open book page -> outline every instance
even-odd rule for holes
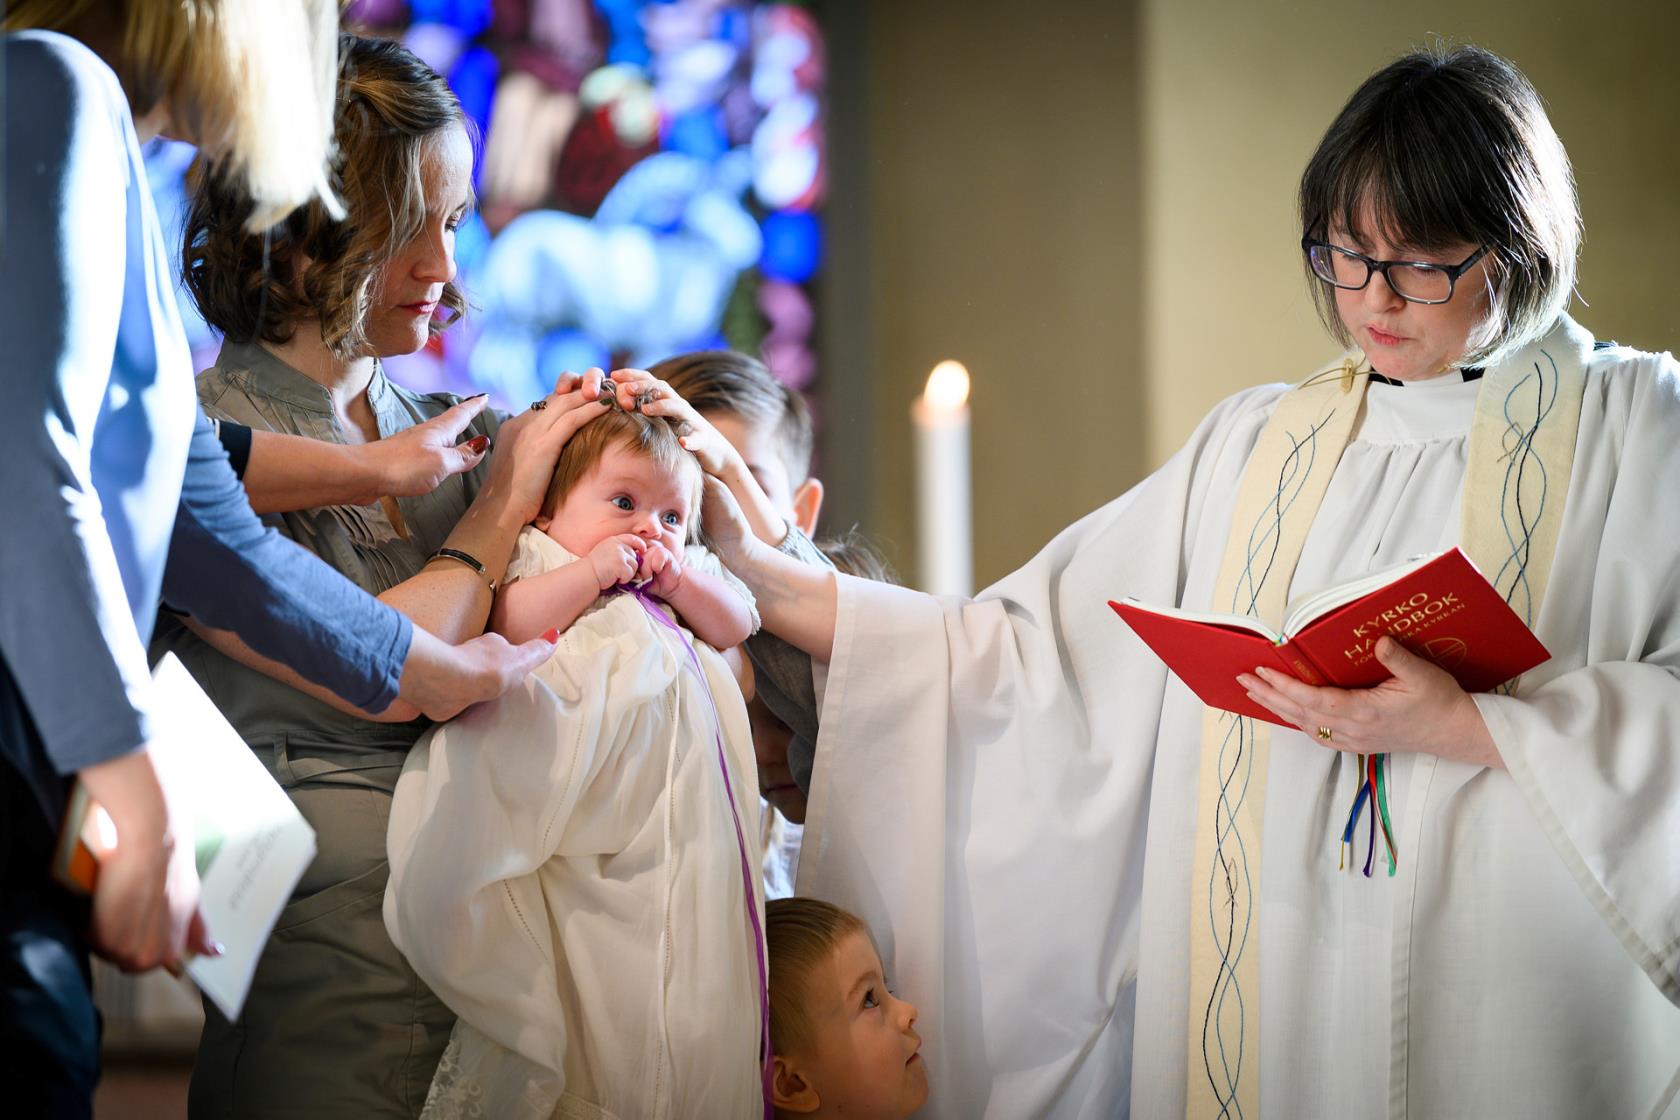
[[[1412,558],[1405,562],[1382,569],[1360,578],[1321,589],[1290,603],[1286,608],[1281,629],[1285,637],[1293,637],[1313,621],[1343,606],[1356,601],[1439,559],[1444,553],[1434,553]]]
[[[1348,604],[1355,602],[1440,558],[1446,553],[1435,553],[1417,557],[1358,578],[1315,591],[1290,603],[1286,608],[1281,628],[1276,631],[1260,619],[1221,612],[1195,611],[1178,607],[1149,605],[1130,596],[1121,601],[1130,608],[1211,626],[1227,627],[1251,632],[1280,645],[1314,621]]]

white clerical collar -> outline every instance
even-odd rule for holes
[[[1422,385],[1443,382],[1452,383],[1453,381],[1470,382],[1479,380],[1485,372],[1482,368],[1468,367],[1461,367],[1439,377],[1410,382],[1384,376],[1373,371],[1367,374],[1373,383],[1395,387],[1404,387],[1408,385]]]
[[[1411,443],[1467,437],[1473,420],[1476,400],[1481,388],[1481,370],[1468,379],[1456,371],[1439,377],[1404,383],[1373,377],[1365,398],[1364,414],[1353,438],[1366,443]]]

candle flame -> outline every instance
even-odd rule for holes
[[[970,389],[970,376],[964,365],[956,360],[943,360],[935,366],[928,377],[923,397],[926,407],[932,411],[944,413],[954,412],[963,408],[967,401]]]

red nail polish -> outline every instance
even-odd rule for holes
[[[487,451],[491,444],[490,437],[486,435],[481,435],[467,442],[465,446],[470,449],[473,453],[481,453]]]
[[[557,643],[560,631],[556,628],[552,628],[542,635],[542,639],[552,644]]]

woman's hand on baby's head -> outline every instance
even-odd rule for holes
[[[567,372],[558,379],[554,391],[504,422],[500,427],[481,497],[493,494],[493,500],[505,505],[514,519],[526,524],[538,515],[560,453],[567,441],[584,425],[604,412],[599,403],[605,376],[599,368],[593,368],[581,374]]]
[[[597,544],[590,552],[588,558],[597,580],[598,587],[603,590],[637,578],[643,564],[643,557],[650,543],[635,534],[626,533],[608,537]]]
[[[681,587],[684,576],[684,566],[680,557],[674,554],[659,541],[650,542],[642,558],[641,578],[648,579],[647,591],[658,598],[667,599]]]
[[[645,400],[651,399],[654,395],[671,393],[669,387],[645,370],[633,368],[621,368],[613,371],[601,385],[603,397],[610,391],[615,398],[620,408],[627,411],[635,409]]]

